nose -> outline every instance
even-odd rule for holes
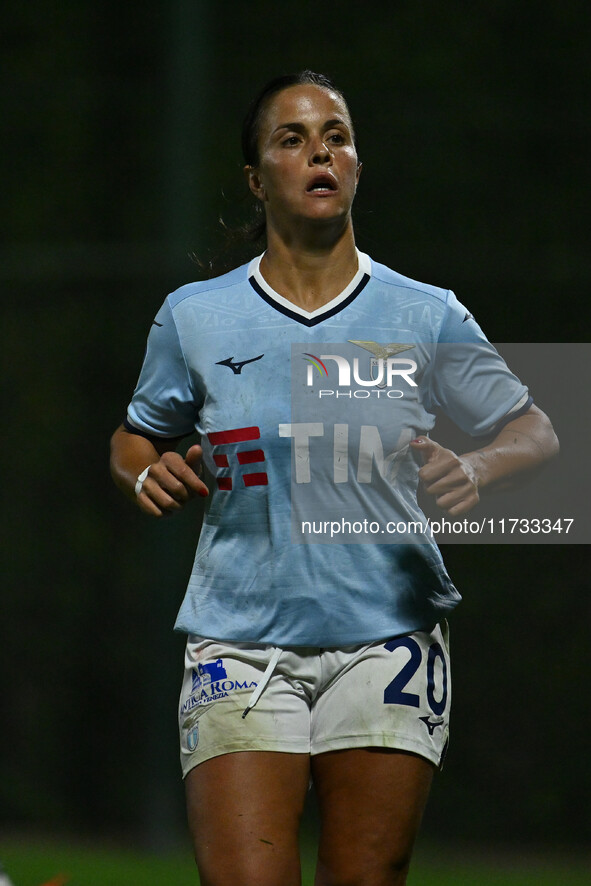
[[[309,162],[310,166],[321,165],[332,165],[333,157],[332,153],[323,139],[318,138],[312,146]]]

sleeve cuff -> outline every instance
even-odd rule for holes
[[[135,435],[143,437],[149,440],[157,439],[158,440],[174,440],[184,436],[188,436],[188,434],[180,435],[168,435],[152,433],[139,428],[133,424],[131,422],[128,416],[126,416],[123,421],[123,425],[128,432]]]
[[[527,412],[533,403],[533,397],[529,394],[523,404],[518,406],[509,412],[494,425],[490,429],[486,434],[480,435],[474,439],[483,440],[489,440],[497,435],[502,430],[505,425],[524,414]]]

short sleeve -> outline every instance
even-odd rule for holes
[[[509,413],[519,410],[531,403],[527,388],[510,370],[503,359],[486,337],[471,313],[460,303],[451,290],[448,294],[448,302],[437,345],[431,381],[432,404],[443,411],[464,431],[473,436],[483,436],[489,433],[504,420]]]
[[[198,404],[192,385],[170,304],[167,299],[156,316],[148,337],[146,353],[138,382],[128,409],[126,425],[132,430],[145,434],[167,438],[185,436],[194,431],[197,419]]]

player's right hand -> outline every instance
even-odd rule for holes
[[[195,496],[206,497],[209,493],[208,488],[198,475],[201,467],[202,447],[195,443],[188,451],[185,457],[174,451],[164,452],[159,460],[151,464],[147,476],[143,482],[141,491],[137,497],[138,506],[147,514],[158,517],[173,513],[181,509]]]

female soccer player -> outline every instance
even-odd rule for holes
[[[248,264],[215,279],[185,286],[168,297],[155,319],[142,372],[125,421],[112,438],[113,479],[145,513],[157,517],[177,511],[198,495],[209,499],[190,582],[176,625],[189,635],[179,717],[189,819],[202,886],[291,886],[300,882],[298,826],[310,777],[316,786],[322,820],[316,884],[378,886],[405,883],[412,849],[435,769],[440,763],[447,743],[451,689],[445,617],[459,600],[434,541],[424,533],[415,494],[419,480],[449,516],[464,515],[477,503],[482,490],[534,469],[556,453],[557,442],[549,422],[451,292],[411,281],[357,251],[350,212],[361,173],[352,121],[344,97],[326,77],[308,71],[271,81],[253,103],[244,125],[245,174],[266,229],[266,251]],[[436,407],[442,408],[468,433],[491,440],[460,457],[428,437]],[[196,429],[202,440],[183,456],[176,451],[179,440]],[[201,476],[202,459],[213,478],[211,496]]]

